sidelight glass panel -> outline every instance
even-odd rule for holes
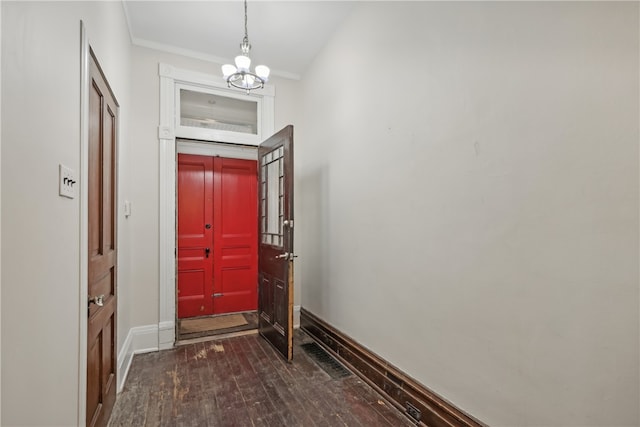
[[[279,226],[280,210],[279,201],[280,197],[279,190],[279,162],[268,163],[267,170],[267,226],[266,233],[273,234],[279,234]]]
[[[257,135],[258,121],[258,103],[253,101],[232,98],[184,89],[180,89],[180,126],[186,126],[236,132]]]

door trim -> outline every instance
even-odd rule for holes
[[[257,160],[257,146],[249,146],[221,143],[214,143],[208,142],[187,140],[176,138],[177,144],[177,154],[189,154],[213,157],[217,156],[227,158],[251,160]]]
[[[87,362],[88,329],[87,306],[88,284],[88,186],[83,183],[88,182],[89,112],[89,79],[90,43],[84,23],[81,19],[80,24],[81,42],[80,115],[80,175],[79,179],[80,185],[79,197],[80,207],[80,227],[79,292],[79,359],[78,410],[78,416],[77,425],[86,425]]]
[[[176,83],[191,84],[213,89],[226,90],[227,85],[221,77],[180,69],[160,62],[158,71],[160,79],[160,121],[158,129],[159,149],[159,298],[158,346],[161,350],[174,347],[176,336],[175,330],[176,324],[176,236],[177,238],[175,215],[176,210],[177,146],[175,123],[176,103]],[[262,119],[262,135],[272,135],[274,126],[274,106],[275,88],[271,85],[266,85],[264,90],[251,95],[261,97],[263,107],[267,112]],[[218,143],[229,143],[233,141],[219,140]]]

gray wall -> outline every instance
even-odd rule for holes
[[[297,225],[304,238],[298,265],[302,267],[303,305],[457,405],[491,425],[639,425],[638,178],[638,3],[607,3],[503,2],[499,3],[375,2],[359,4],[303,77],[302,112],[304,118],[297,137],[298,177],[303,190]]]

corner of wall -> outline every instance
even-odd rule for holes
[[[161,350],[173,348],[175,339],[175,321],[161,321],[158,326],[159,348]]]
[[[293,325],[295,329],[301,328],[300,327],[300,312],[301,306],[299,305],[297,305],[293,307]]]
[[[1,74],[2,56],[2,36],[0,30],[0,152],[1,154],[2,126],[2,114],[1,110],[2,90],[2,78]],[[1,267],[0,268],[0,385],[1,383],[2,374],[1,363],[1,346],[2,348],[1,341],[1,292],[2,288],[1,281]],[[0,387],[0,425],[2,420],[1,411],[2,406],[1,385]],[[2,13],[2,5],[0,2],[0,27],[1,29]],[[0,215],[0,243],[1,241],[1,213]],[[0,213],[1,211],[1,189],[0,191]],[[1,259],[1,242],[0,244],[0,261]],[[0,171],[0,177],[1,175],[1,169]],[[1,158],[0,161],[1,164]],[[1,178],[0,181],[1,184]]]
[[[155,325],[145,325],[131,328],[128,333],[123,345],[118,355],[117,392],[120,393],[123,389],[134,355],[139,354],[157,351],[159,350],[158,339],[159,326]]]

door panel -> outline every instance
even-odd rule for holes
[[[225,313],[257,310],[257,170],[256,161],[192,155],[178,154],[178,317],[182,318]]]
[[[88,195],[88,316],[86,424],[92,426],[106,426],[115,401],[116,389],[116,328],[117,286],[116,201],[118,105],[91,51],[89,100]]]
[[[208,157],[182,154],[178,154],[178,181],[177,185],[178,209],[178,252],[177,256],[178,292],[178,318],[184,318],[213,314],[213,266],[212,262],[213,214],[213,158]]]
[[[259,171],[259,195],[258,199],[259,211],[259,288],[258,292],[259,332],[270,343],[288,360],[292,360],[293,338],[293,186],[293,126],[288,126],[261,144],[258,151]]]
[[[215,158],[215,184],[216,192],[214,198],[215,221],[214,234],[214,292],[216,296],[214,303],[214,314],[218,314],[257,310],[257,162],[250,160]]]

